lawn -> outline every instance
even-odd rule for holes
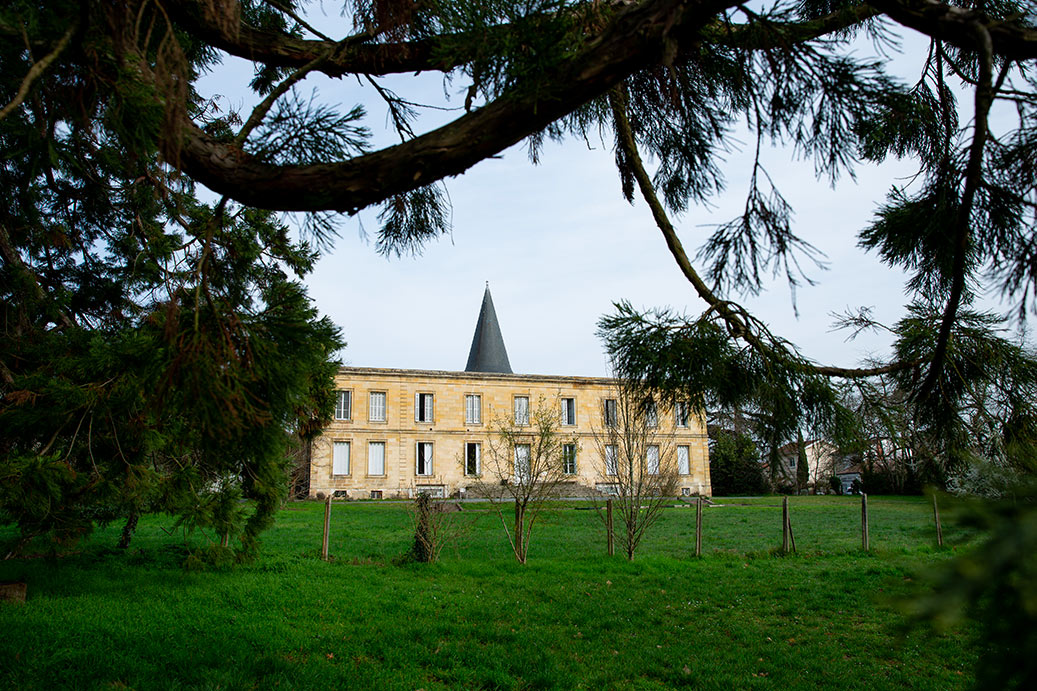
[[[977,652],[966,629],[939,636],[905,628],[897,603],[921,587],[916,574],[953,554],[967,536],[944,525],[949,547],[937,550],[930,506],[920,498],[869,498],[872,553],[860,552],[860,501],[849,497],[798,497],[791,500],[798,555],[774,555],[782,539],[780,498],[724,499],[704,512],[704,557],[694,558],[694,509],[668,508],[632,563],[604,555],[604,536],[597,513],[571,503],[558,503],[540,519],[525,567],[515,564],[496,517],[486,506],[469,505],[453,516],[468,532],[433,565],[400,562],[413,537],[407,505],[385,502],[336,503],[333,508],[330,563],[319,560],[323,505],[298,502],[281,512],[256,561],[228,569],[186,570],[181,534],[167,534],[172,518],[143,519],[129,551],[115,551],[119,527],[98,531],[77,554],[59,560],[33,559],[0,562],[0,580],[25,580],[30,590],[25,605],[0,604],[0,688],[347,688],[370,689],[498,688],[891,688],[952,689],[969,687]]]

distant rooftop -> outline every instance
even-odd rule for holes
[[[470,372],[486,372],[512,374],[512,371],[493,304],[488,282],[487,283],[465,371]]]

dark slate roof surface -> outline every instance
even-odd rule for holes
[[[495,312],[488,284],[487,283],[465,371],[470,372],[481,372],[512,373],[510,364],[501,332]]]

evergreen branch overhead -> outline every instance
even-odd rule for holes
[[[623,157],[652,213],[656,224],[662,233],[670,252],[681,271],[703,301],[723,319],[731,336],[744,341],[764,358],[775,351],[773,343],[761,336],[759,321],[749,315],[742,307],[718,297],[709,287],[695,269],[683,248],[674,228],[656,194],[650,178],[641,161],[625,110],[625,98],[621,91],[615,89],[608,95],[616,129],[617,145],[623,152]],[[798,368],[816,375],[847,378],[870,377],[915,368],[920,364],[918,360],[895,362],[871,368],[847,368],[817,365],[795,357]]]

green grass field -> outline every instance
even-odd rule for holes
[[[400,563],[413,538],[407,505],[388,503],[336,503],[333,509],[330,564],[319,559],[323,505],[298,502],[281,513],[256,562],[227,569],[184,570],[182,536],[166,534],[172,518],[143,519],[130,550],[116,552],[118,526],[98,532],[75,554],[59,560],[31,559],[0,562],[0,580],[24,580],[29,584],[26,604],[0,604],[0,688],[347,688],[370,689],[499,688],[860,688],[957,689],[972,684],[976,650],[967,629],[939,636],[906,629],[896,602],[921,588],[916,573],[949,557],[969,537],[945,525],[949,548],[936,550],[930,507],[922,498],[870,498],[872,553],[860,552],[860,501],[844,497],[799,497],[791,500],[798,555],[783,557],[771,553],[781,542],[780,498],[721,499],[704,513],[704,558],[694,559],[694,510],[668,509],[633,561],[608,556],[598,514],[561,503],[541,517],[525,568],[515,563],[495,515],[479,505],[451,515],[469,531],[433,565]]]

